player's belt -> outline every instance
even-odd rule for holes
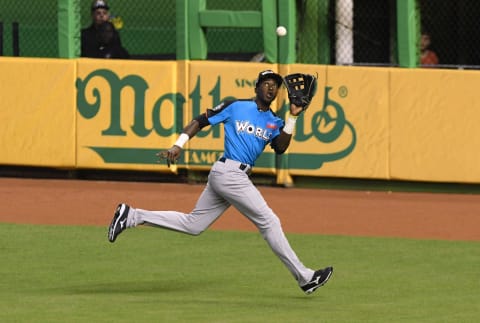
[[[238,163],[238,168],[243,171],[244,171],[248,174],[250,173],[251,169],[251,167],[247,164],[242,163],[234,161],[235,160],[230,160],[228,161]],[[225,163],[227,162],[227,158],[225,157],[221,157],[219,160],[220,162]]]

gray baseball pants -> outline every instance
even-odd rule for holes
[[[241,171],[239,162],[228,159],[224,162],[216,161],[209,174],[207,184],[191,213],[185,213],[174,211],[153,211],[131,208],[128,217],[127,226],[132,227],[143,224],[156,226],[194,235],[199,235],[204,231],[232,205],[250,220],[258,229],[273,251],[289,270],[300,285],[304,285],[312,278],[314,271],[304,266],[291,247],[282,229],[280,220],[267,204],[262,195],[251,181],[247,174],[248,168]]]

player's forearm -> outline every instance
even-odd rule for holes
[[[273,146],[274,149],[277,154],[281,154],[285,152],[290,144],[292,136],[296,123],[297,119],[297,115],[293,115],[292,112],[287,118],[285,122],[285,124],[280,134],[276,139]]]
[[[190,122],[181,132],[187,134],[191,138],[197,134],[201,129],[210,124],[207,117],[207,113],[199,115]]]
[[[194,118],[188,125],[183,128],[182,132],[178,138],[174,145],[180,148],[184,148],[183,147],[188,140],[196,135],[200,129],[199,123]]]
[[[282,131],[278,137],[276,139],[273,146],[274,150],[277,154],[283,154],[287,149],[288,148],[291,141],[292,135],[290,134],[288,134],[283,131]]]
[[[195,136],[201,129],[209,124],[208,120],[205,115],[200,115],[194,119],[188,124],[184,127],[181,134],[174,145],[183,148],[183,146],[187,141]]]

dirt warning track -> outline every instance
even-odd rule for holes
[[[270,206],[280,218],[285,231],[289,233],[306,233],[360,236],[403,237],[409,238],[480,241],[480,195],[427,193],[400,193],[292,188],[264,187],[258,187]],[[116,206],[119,202],[125,202],[139,208],[155,210],[176,210],[188,212],[193,208],[198,197],[203,189],[204,185],[131,182],[97,181],[53,179],[34,179],[0,178],[0,194],[2,202],[2,211],[0,215],[0,222],[42,224],[85,225],[108,226]],[[211,228],[217,230],[231,230],[252,231],[257,230],[250,222],[232,207]]]

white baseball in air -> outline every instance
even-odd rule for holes
[[[283,26],[278,26],[276,29],[276,34],[279,36],[285,36],[287,33],[287,29]]]

